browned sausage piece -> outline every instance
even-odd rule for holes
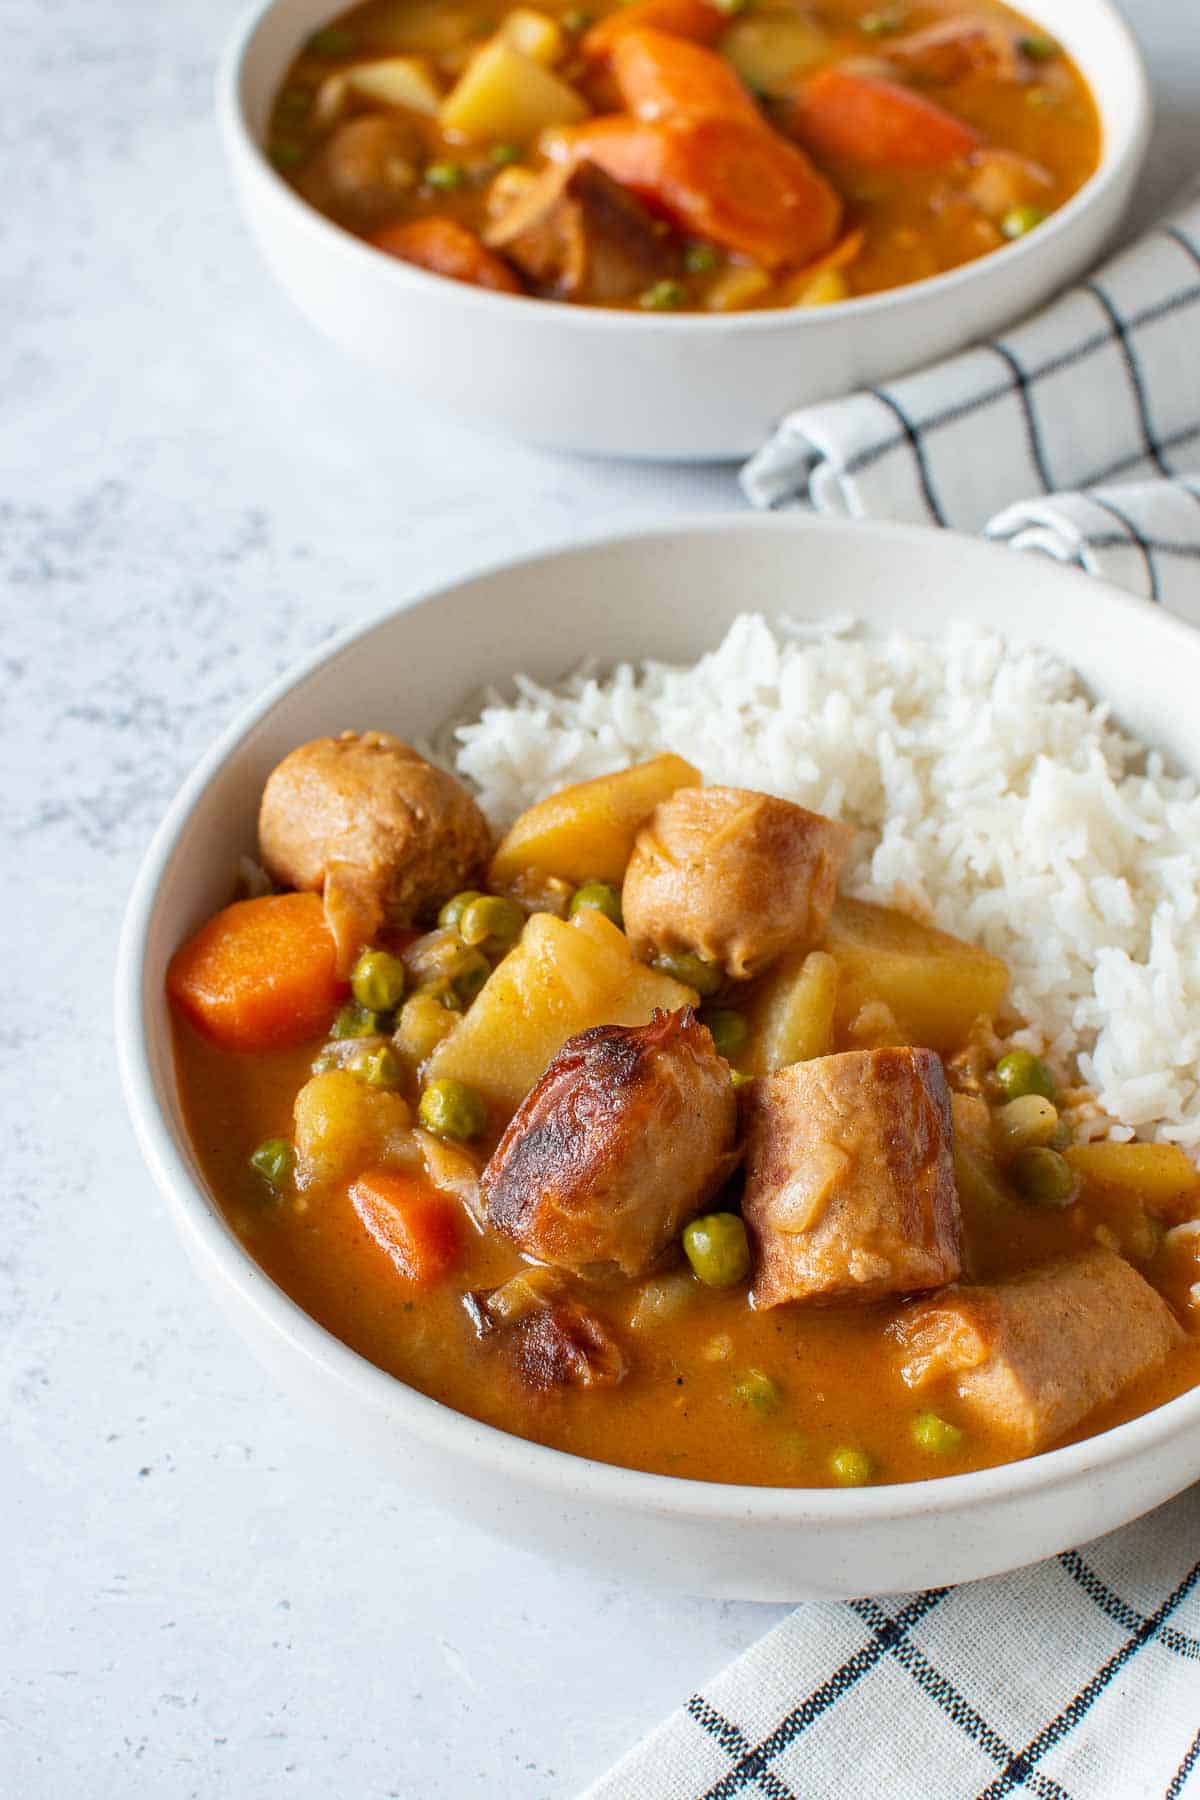
[[[693,952],[741,980],[759,974],[784,948],[812,945],[823,935],[833,905],[838,874],[854,839],[851,828],[783,800],[752,791],[721,787],[682,788],[657,807],[648,824],[638,834],[625,877],[622,900],[626,928],[636,954],[646,959],[656,953]]]
[[[965,1412],[987,1430],[1007,1433],[1016,1453],[1031,1454],[1052,1445],[1100,1404],[1114,1398],[1127,1384],[1159,1365],[1184,1334],[1166,1303],[1130,1264],[1109,1249],[1098,1247],[992,1285],[956,1288],[917,1303],[900,1316],[892,1330],[906,1353],[902,1376],[914,1388],[939,1379],[948,1380]]]
[[[742,1212],[758,1254],[752,1302],[761,1309],[792,1301],[857,1301],[945,1285],[961,1274],[961,1222],[952,1161],[949,1096],[939,1056],[922,1048],[887,1048],[834,1055],[796,1064],[756,1081],[747,1091],[747,1176]]]
[[[479,807],[456,779],[425,761],[416,751],[388,733],[371,731],[317,739],[292,751],[272,772],[265,786],[259,817],[260,856],[270,876],[286,887],[323,892],[326,916],[337,943],[340,971],[347,972],[357,953],[386,924],[409,925],[418,914],[464,886],[479,872],[490,850],[490,833]]]
[[[575,167],[552,167],[484,234],[487,245],[500,249],[538,286],[578,302],[597,304],[632,299],[660,278],[677,273],[679,258],[667,227],[647,210],[635,196],[586,160]]]
[[[614,1266],[629,1277],[645,1272],[731,1173],[735,1164],[736,1102],[727,1067],[690,1007],[671,1014],[660,1012],[644,1027],[598,1026],[567,1041],[517,1112],[483,1173],[481,1189],[489,1225],[536,1259],[581,1272]]]

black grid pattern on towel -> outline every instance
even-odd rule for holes
[[[851,1602],[850,1609],[867,1629],[864,1641],[829,1677],[794,1706],[756,1743],[700,1693],[687,1702],[686,1713],[728,1756],[730,1766],[696,1800],[733,1800],[740,1795],[761,1795],[770,1800],[807,1800],[772,1765],[885,1658],[892,1658],[935,1705],[996,1765],[996,1775],[979,1793],[976,1800],[998,1800],[1020,1791],[1049,1800],[1086,1800],[1086,1796],[1071,1793],[1038,1767],[1048,1753],[1079,1727],[1099,1698],[1149,1644],[1154,1643],[1182,1657],[1200,1662],[1200,1641],[1170,1626],[1171,1618],[1200,1581],[1198,1561],[1154,1610],[1146,1615],[1112,1592],[1076,1550],[1059,1557],[1061,1566],[1103,1613],[1127,1634],[1121,1644],[1098,1665],[1072,1698],[1046,1718],[1037,1732],[1024,1744],[1012,1745],[967,1699],[952,1680],[932,1664],[913,1638],[913,1628],[943,1602],[952,1589],[933,1589],[916,1596],[893,1615],[873,1599]],[[1200,1757],[1199,1734],[1188,1746],[1180,1746],[1181,1759],[1162,1800],[1177,1800]]]
[[[1082,564],[1085,550],[1098,553],[1126,547],[1138,551],[1146,569],[1148,596],[1155,603],[1161,599],[1161,582],[1160,563],[1163,559],[1200,563],[1200,530],[1196,539],[1181,537],[1167,537],[1147,529],[1124,507],[1105,494],[1091,492],[1085,498],[1112,521],[1113,530],[1090,531],[1075,560]],[[1172,489],[1195,500],[1200,510],[1200,489],[1190,481],[1176,476],[1171,478]],[[1007,541],[1019,535],[1026,527],[1023,522],[995,535],[998,541]]]
[[[1179,224],[1160,226],[1157,236],[1178,249],[1183,264],[1180,284],[1166,295],[1126,313],[1097,277],[1084,283],[1079,290],[1092,296],[1098,316],[1096,326],[1075,343],[1025,364],[1007,341],[996,339],[983,346],[996,357],[998,380],[918,418],[887,385],[868,390],[896,425],[846,459],[841,472],[852,478],[905,447],[912,454],[917,481],[931,523],[946,525],[948,516],[938,493],[929,442],[991,406],[1018,397],[1028,434],[1031,462],[1045,493],[1091,488],[1137,474],[1171,476],[1178,471],[1177,454],[1200,445],[1200,422],[1160,435],[1154,427],[1139,343],[1141,335],[1169,316],[1200,309],[1200,248]],[[1037,412],[1037,390],[1047,379],[1086,364],[1115,345],[1125,367],[1138,426],[1138,443],[1088,472],[1056,471]],[[796,499],[796,486],[773,497],[775,507]],[[804,484],[819,458],[811,457],[800,485]]]

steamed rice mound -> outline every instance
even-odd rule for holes
[[[556,788],[671,750],[697,765],[708,782],[762,789],[841,819],[859,829],[842,887],[854,895],[916,913],[1004,958],[1012,970],[1012,1002],[1033,1028],[1019,1039],[1045,1048],[1065,1075],[1075,1066],[1112,1119],[1111,1136],[1151,1136],[1200,1149],[1200,938],[1196,919],[1200,874],[1200,802],[1195,781],[1167,776],[1161,758],[1118,730],[1105,704],[1089,701],[1069,667],[1043,650],[1007,649],[1001,637],[962,627],[936,644],[903,637],[864,639],[842,624],[815,635],[743,614],[718,647],[690,668],[623,665],[603,678],[585,670],[550,689],[518,677],[514,702],[492,694],[476,719],[454,729],[452,760],[497,828]]]

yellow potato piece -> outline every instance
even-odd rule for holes
[[[843,897],[836,903],[823,946],[838,964],[839,978],[835,1024],[838,1034],[846,1033],[865,1007],[877,1001],[888,1008],[906,1040],[944,1053],[960,1048],[979,1016],[994,1019],[1003,1003],[1008,985],[1007,965],[987,952],[897,912]]]
[[[393,1153],[409,1138],[410,1110],[401,1096],[389,1090],[373,1088],[345,1069],[336,1069],[311,1077],[297,1093],[294,1105],[294,1136],[297,1184],[303,1189],[351,1179],[372,1163]]]
[[[621,932],[602,916],[589,912],[570,924],[540,912],[529,919],[519,944],[497,967],[453,1033],[434,1052],[423,1073],[427,1080],[450,1078],[466,1082],[496,1108],[512,1113],[569,1037],[599,1024],[643,1025],[659,1007],[670,1012],[697,1001],[694,991],[635,961]]]
[[[443,131],[471,142],[499,141],[526,144],[547,128],[577,123],[587,116],[587,105],[574,89],[536,62],[494,37],[473,59],[443,103],[439,115]]]
[[[565,879],[575,885],[591,879],[621,884],[637,832],[658,805],[681,787],[700,784],[700,772],[677,755],[663,754],[644,763],[563,789],[522,813],[501,841],[491,864],[490,884],[505,889],[524,876]]]
[[[718,275],[710,287],[705,298],[705,309],[717,312],[733,311],[748,305],[765,293],[772,281],[765,270],[755,265],[747,266],[733,265]]]
[[[746,1010],[749,1033],[747,1049],[738,1062],[745,1072],[760,1075],[832,1052],[838,977],[837,963],[827,952],[786,953],[758,983]]]
[[[794,14],[765,12],[737,20],[722,37],[720,49],[744,82],[753,90],[769,94],[785,92],[793,76],[825,60],[829,55],[830,39],[820,27]]]
[[[1200,1174],[1184,1150],[1178,1144],[1097,1142],[1070,1147],[1065,1154],[1073,1169],[1086,1180],[1128,1192],[1155,1216],[1184,1218],[1196,1210],[1200,1197]]]
[[[427,62],[423,58],[412,56],[398,56],[355,65],[348,70],[345,77],[352,92],[359,96],[388,106],[401,107],[429,115],[436,115],[441,103],[441,92]]]
[[[551,67],[559,61],[565,52],[566,40],[559,23],[544,13],[524,8],[517,8],[505,17],[496,35],[500,41],[515,51],[546,67]]]
[[[839,303],[849,297],[849,284],[840,270],[835,268],[826,268],[804,283],[795,297],[794,304],[804,307],[817,307]]]

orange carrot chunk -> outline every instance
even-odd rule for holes
[[[524,292],[517,276],[501,258],[486,248],[470,230],[453,220],[431,216],[388,225],[375,232],[369,240],[378,248],[388,254],[447,278],[494,291],[518,294]]]
[[[168,998],[197,1028],[225,1050],[256,1051],[287,1047],[317,1036],[328,1028],[332,1014],[348,989],[336,973],[336,950],[318,894],[286,893],[237,902],[220,911],[174,954],[167,971]]]
[[[711,0],[630,0],[629,4],[618,8],[601,19],[587,31],[580,44],[585,55],[597,59],[608,57],[619,39],[630,31],[639,31],[646,27],[702,43],[714,43],[728,24],[727,18]]]
[[[458,1259],[459,1237],[455,1204],[423,1179],[384,1167],[368,1170],[350,1186],[349,1197],[357,1215],[376,1244],[389,1255],[400,1277],[415,1286],[429,1286],[449,1271]]]
[[[922,96],[897,83],[835,65],[820,71],[800,84],[790,112],[789,129],[814,154],[823,159],[850,162],[869,168],[912,169],[938,167],[977,148],[982,140],[972,127]]]
[[[660,30],[644,29],[624,32],[613,45],[612,70],[616,85],[627,110],[646,121],[690,117],[724,117],[744,120],[765,127],[765,118],[729,63],[715,52]]]
[[[649,122],[611,115],[562,133],[556,154],[572,160],[590,160],[688,233],[716,242],[769,268],[812,261],[834,242],[841,220],[841,203],[831,187],[800,152],[762,124],[728,117]]]

